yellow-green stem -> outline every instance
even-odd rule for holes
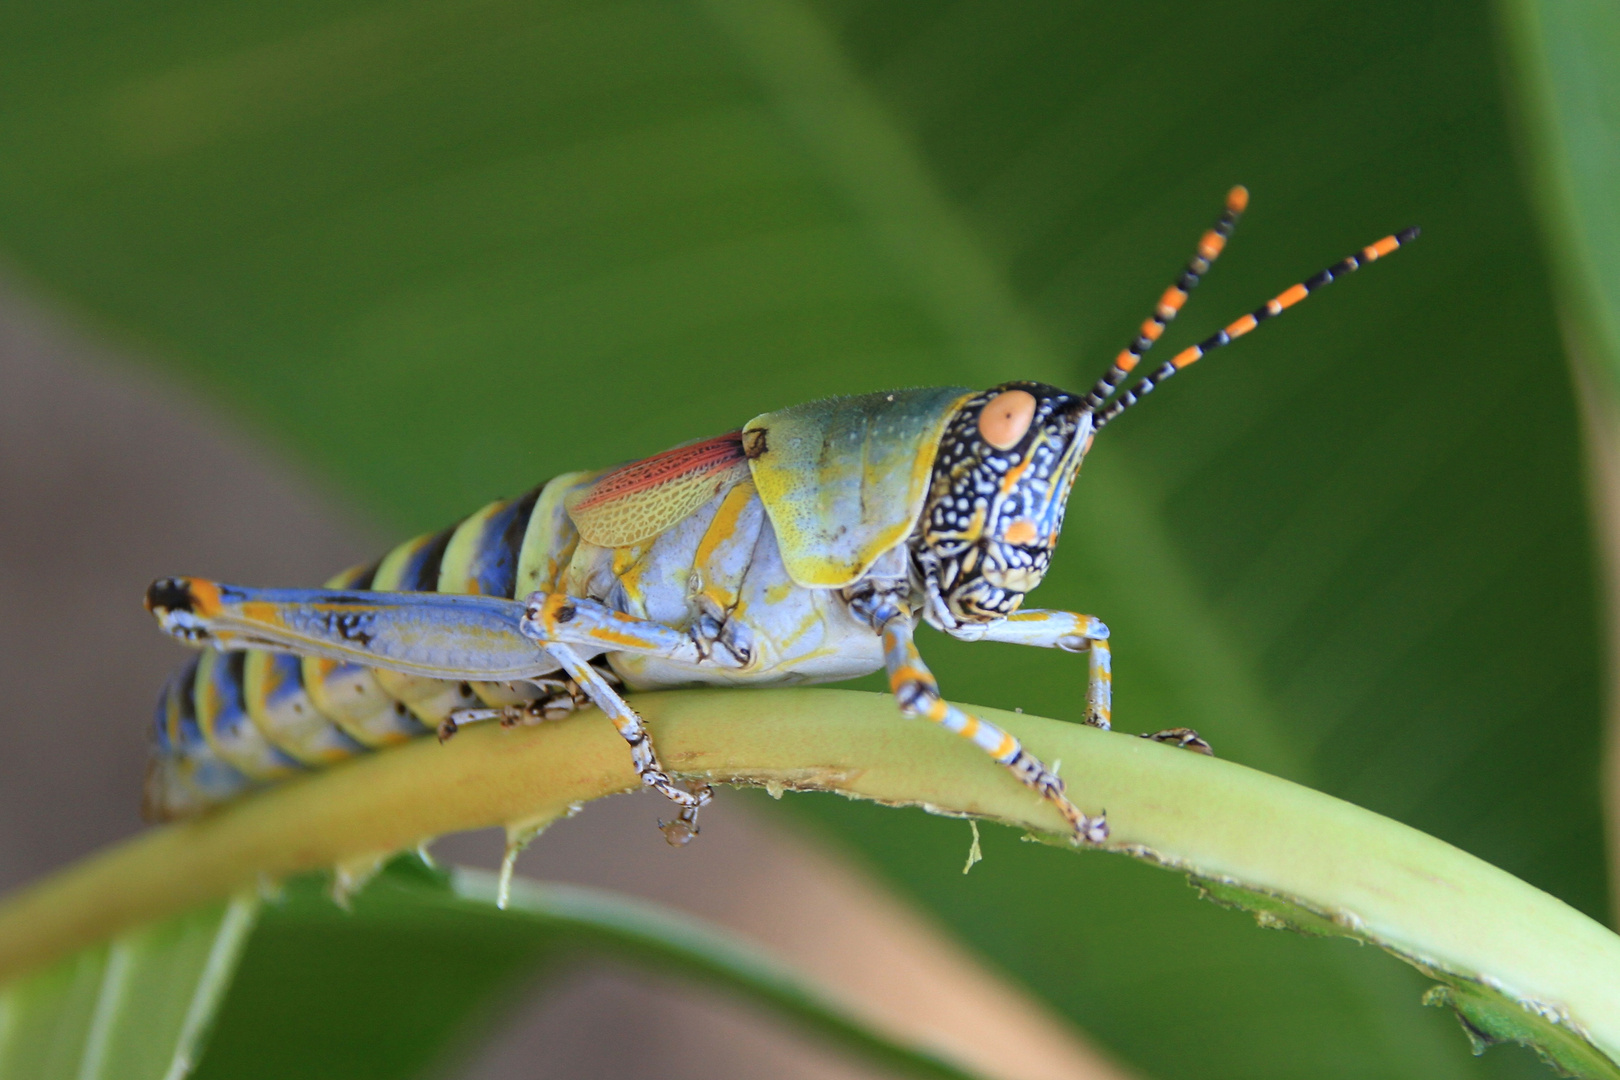
[[[1554,898],[1452,846],[1368,811],[1251,769],[1127,736],[1031,716],[976,710],[1014,733],[1045,760],[1061,759],[1072,798],[1090,814],[1107,808],[1113,835],[1106,848],[1192,873],[1217,896],[1302,928],[1372,941],[1437,976],[1474,1024],[1493,1034],[1535,1041],[1584,1075],[1620,1075],[1620,938]],[[578,804],[637,786],[625,746],[599,714],[589,712],[560,723],[508,732],[492,726],[468,729],[444,746],[422,741],[285,785],[197,820],[157,829],[22,891],[0,906],[0,982],[118,932],[220,898],[245,885],[397,851],[449,832],[560,817]],[[636,696],[666,767],[683,778],[826,792],[995,820],[1049,836],[1062,835],[1062,817],[973,747],[922,722],[901,720],[886,697],[846,690],[685,691]]]

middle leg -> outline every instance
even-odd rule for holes
[[[690,791],[680,788],[663,769],[640,717],[607,682],[598,671],[567,644],[553,643],[544,647],[611,721],[630,748],[634,767],[643,784],[657,791],[678,805],[679,809],[674,821],[658,823],[667,840],[673,846],[682,846],[698,833],[697,811],[712,800],[712,789],[706,784],[695,784]]]

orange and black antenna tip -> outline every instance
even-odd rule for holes
[[[1202,342],[1184,350],[1151,374],[1143,378],[1096,415],[1094,429],[1099,429],[1178,371],[1192,364],[1214,349],[1226,345],[1251,331],[1262,322],[1297,304],[1318,289],[1400,248],[1420,236],[1420,228],[1412,227],[1381,239],[1274,297],[1265,304],[1235,321]],[[1246,192],[1236,187],[1228,197],[1228,215],[1234,202],[1246,203]],[[1109,376],[1119,369],[1118,361]]]
[[[1195,253],[1176,282],[1161,296],[1153,314],[1142,325],[1135,340],[1119,353],[1108,373],[1090,390],[1085,399],[1085,406],[1094,411],[1101,408],[1158,339],[1186,302],[1190,293],[1221,252],[1248,203],[1249,192],[1239,184],[1228,191],[1225,209],[1218,222],[1201,236]]]

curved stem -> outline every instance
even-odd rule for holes
[[[1379,945],[1442,981],[1438,999],[1455,1007],[1475,1035],[1528,1041],[1578,1075],[1620,1077],[1620,938],[1554,898],[1450,845],[1358,807],[1251,769],[1116,733],[991,709],[974,710],[1014,734],[1045,760],[1062,759],[1071,797],[1090,814],[1106,809],[1114,834],[1104,848],[1188,872],[1216,899],[1255,910],[1263,923],[1351,937]],[[153,830],[16,894],[0,907],[0,982],[118,932],[229,894],[242,886],[401,850],[446,833],[518,822],[532,826],[563,816],[580,803],[637,786],[623,742],[593,711],[561,723],[517,730],[471,728],[444,746],[425,740],[287,784],[197,820]],[[972,747],[897,716],[890,698],[854,690],[725,690],[643,694],[635,698],[672,773],[709,782],[821,791],[1003,822],[1067,845],[1061,816]]]

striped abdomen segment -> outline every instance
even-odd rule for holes
[[[206,649],[166,684],[157,706],[145,810],[149,817],[161,820],[189,814],[226,800],[243,791],[433,731],[455,709],[486,703],[497,706],[524,702],[537,693],[529,686],[500,683],[451,683],[381,671],[357,665],[255,650],[228,652]],[[520,498],[491,503],[452,528],[402,543],[373,566],[348,570],[327,582],[328,587],[466,593],[514,598],[553,588],[578,539],[562,502],[565,495],[595,474],[573,473],[560,476]]]

